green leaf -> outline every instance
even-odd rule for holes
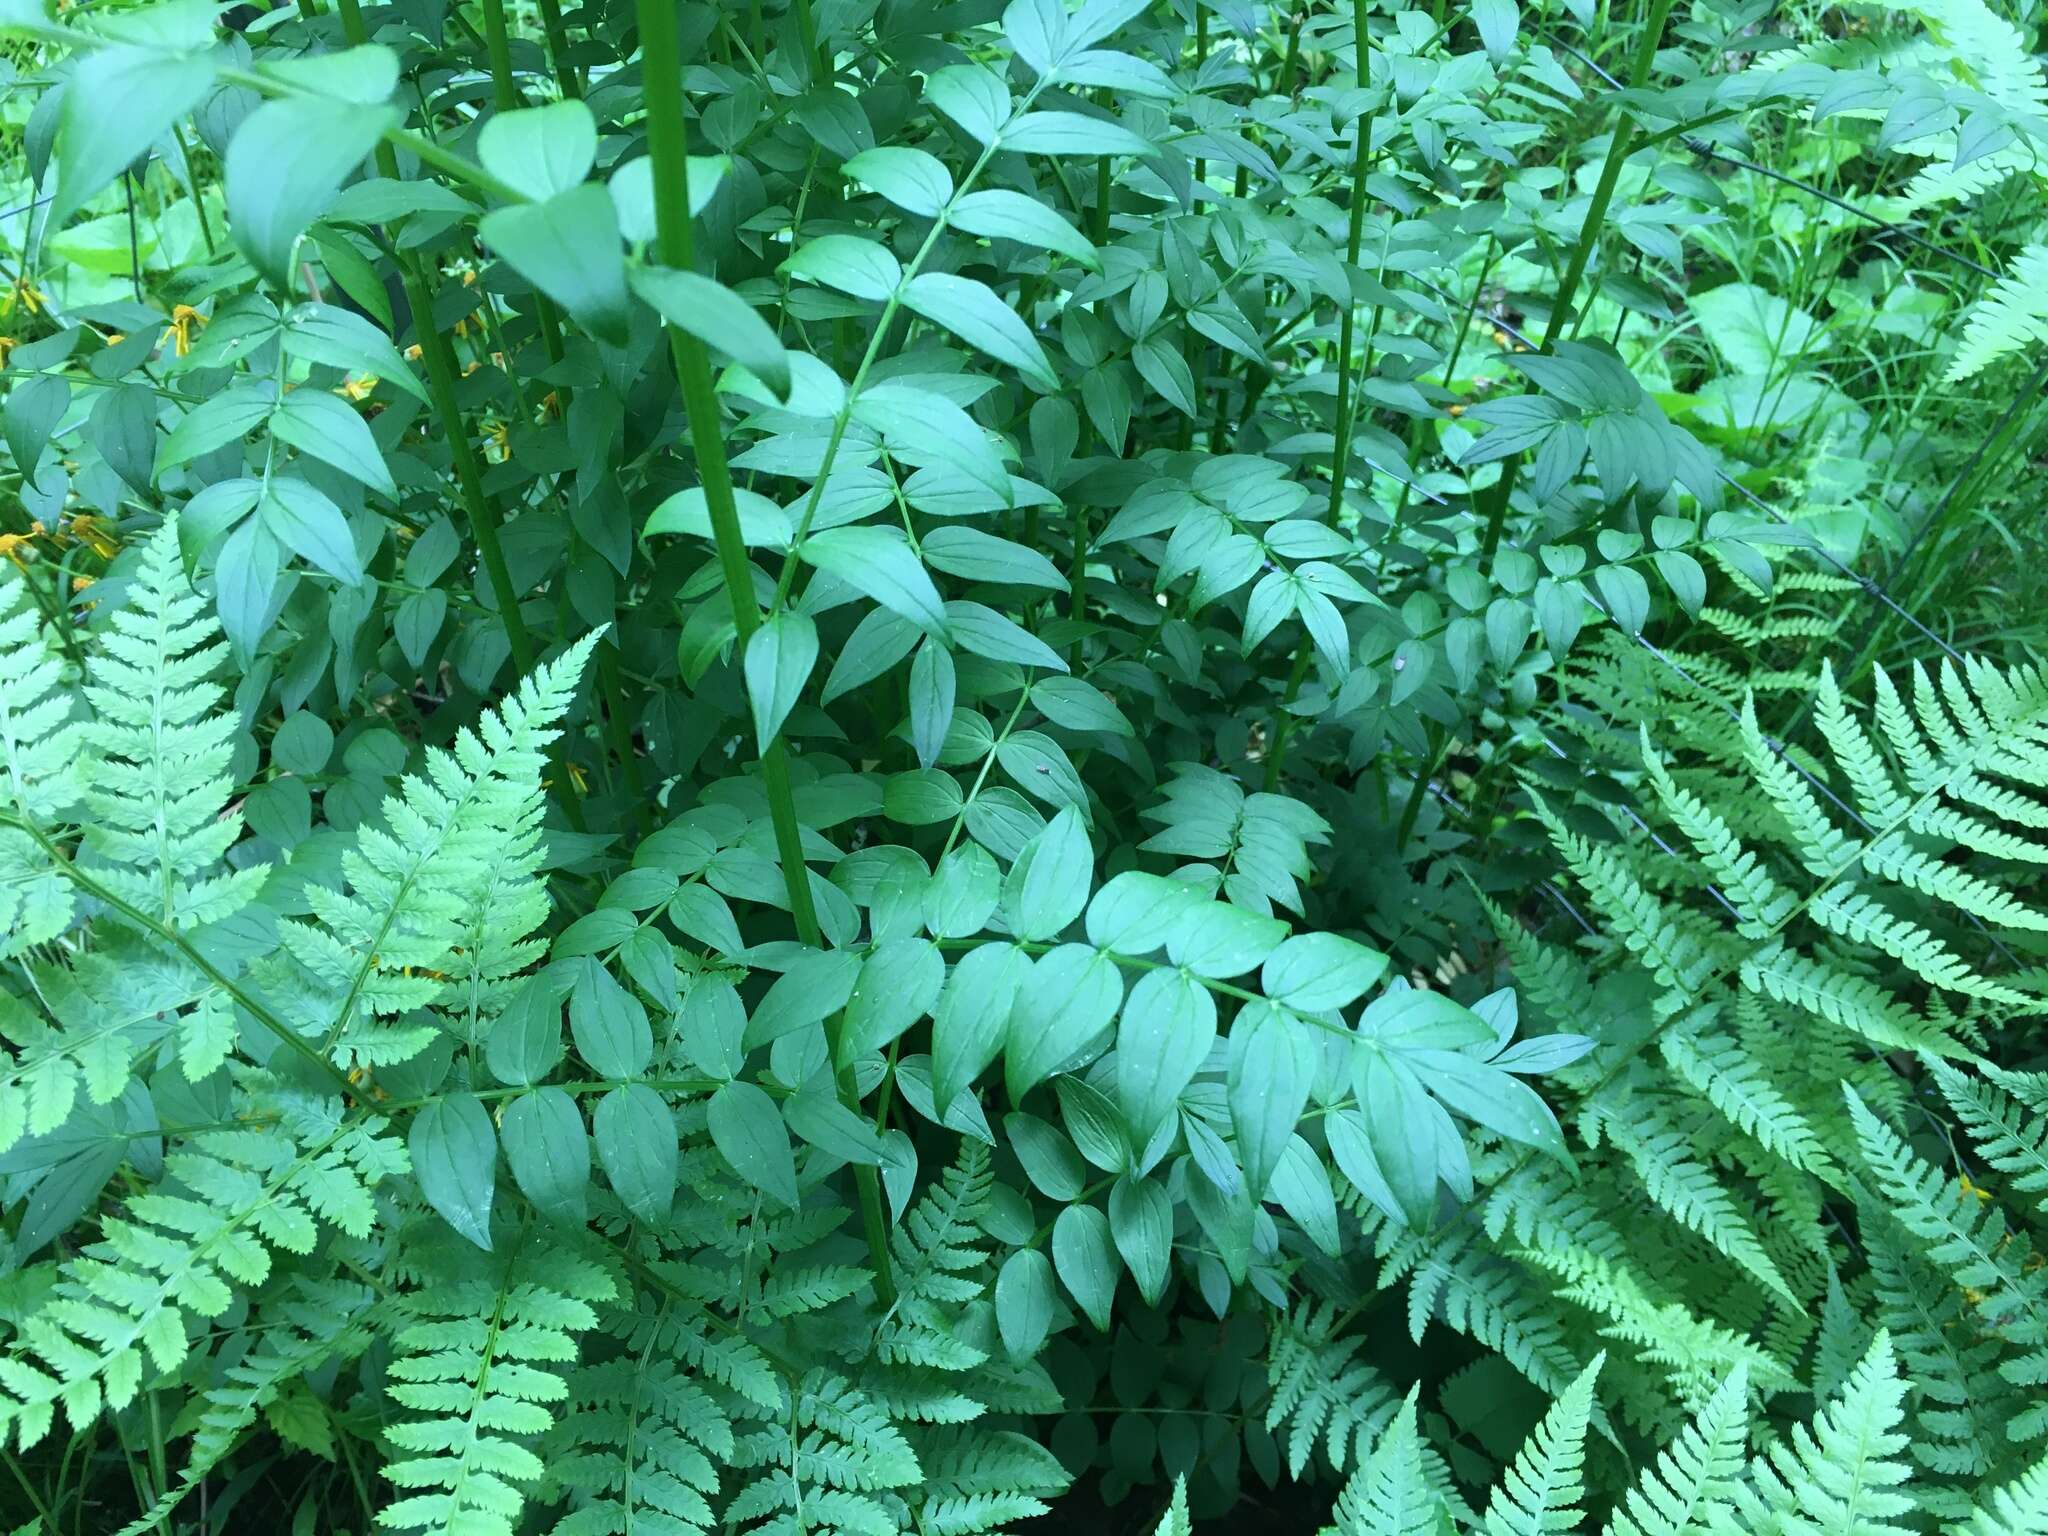
[[[854,418],[881,435],[887,451],[908,464],[966,477],[993,494],[992,507],[1009,507],[1014,496],[1007,469],[982,428],[963,409],[940,393],[898,381],[867,387],[854,399]]]
[[[1021,991],[1030,982],[1033,967],[1028,955],[1011,943],[996,941],[969,950],[956,961],[935,1010],[932,1037],[932,1075],[935,1102],[943,1113],[1001,1053],[1007,1040],[1012,1012]]]
[[[597,125],[589,107],[583,101],[570,99],[535,108],[498,112],[486,121],[477,138],[477,155],[484,169],[536,202],[578,186],[590,174],[597,151]]]
[[[644,1007],[599,964],[587,959],[575,962],[573,991],[569,995],[570,1028],[578,1053],[600,1077],[617,1080],[635,1077],[646,1071],[653,1054],[652,1030]]]
[[[924,891],[923,916],[928,930],[941,939],[964,938],[981,932],[1000,901],[1002,875],[993,857],[979,845],[969,842],[955,848],[941,859]]]
[[[1168,958],[1199,976],[1218,980],[1241,975],[1271,955],[1286,936],[1285,922],[1225,903],[1211,902],[1190,906],[1168,936]]]
[[[1052,1237],[1053,1262],[1059,1278],[1099,1332],[1107,1332],[1120,1269],[1107,1218],[1093,1205],[1069,1205],[1056,1217]]]
[[[660,1094],[645,1084],[630,1084],[605,1094],[596,1105],[591,1121],[600,1164],[616,1192],[636,1217],[650,1223],[667,1224],[678,1178],[678,1141],[674,1118]]]
[[[1110,1191],[1108,1204],[1110,1225],[1116,1247],[1148,1307],[1158,1305],[1168,1278],[1174,1225],[1172,1202],[1164,1186],[1148,1179],[1135,1179],[1127,1174],[1118,1178]]]
[[[918,274],[903,289],[904,305],[996,360],[1018,369],[1028,381],[1049,392],[1057,390],[1059,383],[1042,349],[1022,319],[985,284],[952,275],[926,272]]]
[[[1012,1015],[1008,1045],[1004,1054],[1007,1090],[1013,1103],[1020,1103],[1031,1088],[1059,1071],[1069,1070],[1098,1052],[1107,1041],[1107,1029],[1124,997],[1122,977],[1114,961],[1087,945],[1068,943],[1039,956]]]
[[[280,441],[337,468],[362,483],[395,498],[397,489],[368,425],[345,401],[331,394],[301,388],[286,394],[270,419],[270,432]]]
[[[1572,1162],[1556,1118],[1539,1094],[1515,1075],[1455,1051],[1425,1050],[1408,1052],[1404,1058],[1431,1093],[1449,1108],[1513,1141],[1538,1148],[1568,1165]]]
[[[708,1100],[707,1115],[710,1133],[719,1152],[746,1185],[759,1189],[780,1206],[794,1208],[799,1202],[793,1154],[786,1129],[772,1099],[760,1088],[740,1080],[723,1084]]]
[[[1333,1259],[1342,1254],[1335,1196],[1327,1171],[1301,1135],[1290,1136],[1271,1180],[1269,1195],[1292,1217],[1318,1249]]]
[[[1007,1354],[1013,1360],[1026,1361],[1036,1359],[1048,1335],[1055,1314],[1056,1298],[1052,1262],[1037,1248],[1023,1248],[1012,1253],[998,1274],[995,1290],[995,1306],[998,1331]]]
[[[1427,1231],[1433,1224],[1436,1207],[1437,1157],[1429,1097],[1414,1074],[1385,1052],[1370,1049],[1359,1051],[1355,1071],[1356,1088],[1373,1162],[1408,1226]]]
[[[622,346],[629,337],[629,305],[624,261],[614,205],[603,188],[586,183],[537,203],[510,206],[489,212],[479,223],[479,233],[485,243],[523,278],[565,309],[601,339]]]
[[[996,746],[997,758],[1005,773],[1024,791],[1039,800],[1077,812],[1087,811],[1087,793],[1076,769],[1059,744],[1039,731],[1013,731]]]
[[[744,1038],[749,1050],[814,1024],[845,1005],[858,979],[860,956],[848,951],[811,951],[800,956],[768,990],[754,1010]]]
[[[1053,939],[1076,920],[1086,905],[1094,867],[1094,854],[1080,814],[1071,807],[1061,811],[1040,834],[1032,838],[1018,855],[1004,885],[1003,910],[1006,925],[1018,939],[1028,942]]]
[[[518,1187],[546,1219],[569,1228],[581,1229],[587,1221],[587,1197],[590,1180],[590,1151],[583,1118],[573,1097],[560,1087],[549,1087],[514,1099],[504,1113],[501,1125],[507,1162]]]
[[[786,550],[794,534],[794,526],[787,511],[766,497],[736,486],[731,489],[743,541],[750,546]],[[667,497],[647,518],[642,535],[681,534],[709,540],[714,534],[704,488],[695,486]]]
[[[895,293],[902,281],[902,268],[895,256],[877,242],[850,235],[828,235],[805,244],[782,265],[790,276],[839,290],[859,299],[883,301]]]
[[[789,356],[774,332],[754,308],[727,287],[699,274],[652,266],[636,266],[629,277],[632,291],[657,311],[666,322],[703,341],[711,349],[750,371],[780,399],[787,399],[791,389]]]
[[[255,522],[282,550],[296,551],[314,565],[349,585],[361,584],[364,573],[348,523],[333,502],[307,482],[286,475],[273,478],[257,507]]]
[[[921,541],[921,555],[932,568],[972,581],[1033,586],[1061,590],[1068,586],[1067,578],[1043,553],[964,525],[945,525],[932,529]]]
[[[395,107],[362,105],[308,97],[294,97],[266,102],[246,117],[228,145],[224,177],[229,224],[234,237],[258,271],[281,289],[293,289],[292,256],[299,235],[331,205],[342,184],[401,115]]]
[[[1515,0],[1473,0],[1471,14],[1489,59],[1497,65],[1503,62],[1512,49],[1519,26],[1519,8]]]
[[[281,340],[286,354],[361,374],[373,375],[427,403],[427,393],[388,337],[363,317],[335,306],[308,301],[292,308],[286,316]]]
[[[1055,676],[1039,679],[1031,687],[1031,703],[1055,724],[1070,730],[1106,732],[1125,737],[1136,737],[1136,731],[1111,696],[1089,683],[1075,678]],[[925,547],[929,555],[930,540]]]
[[[1261,1199],[1305,1108],[1316,1073],[1320,1051],[1315,1030],[1272,1005],[1248,1004],[1241,1010],[1231,1027],[1227,1095],[1238,1152],[1252,1199]]]
[[[931,74],[925,84],[924,97],[934,108],[948,116],[980,144],[993,145],[1002,126],[1011,118],[1012,104],[1008,88],[997,74],[977,64],[950,65]]]
[[[927,217],[936,216],[953,196],[954,184],[943,163],[924,151],[905,147],[884,147],[867,150],[846,161],[841,170],[845,176],[866,186],[912,214]]]
[[[485,1046],[485,1060],[498,1081],[515,1086],[531,1086],[543,1080],[562,1061],[566,1048],[563,1038],[562,1004],[568,985],[560,968],[550,968],[529,978],[519,987],[493,1026]]]
[[[1176,970],[1147,971],[1132,988],[1122,1012],[1117,1039],[1117,1081],[1119,1101],[1138,1145],[1143,1145],[1173,1111],[1181,1095],[1206,1062],[1216,1035],[1216,1007],[1210,992],[1195,979]]]
[[[1313,933],[1289,937],[1266,958],[1261,972],[1260,989],[1270,1000],[1303,1012],[1316,1013],[1342,1008],[1364,994],[1386,971],[1389,959],[1381,952],[1334,934]]]
[[[945,960],[934,942],[921,936],[901,935],[879,942],[862,963],[856,983],[846,1002],[841,1039],[842,1066],[861,1056],[887,1047],[937,1004],[946,976]]]
[[[1149,143],[1121,125],[1107,119],[1066,111],[1033,111],[1017,117],[1001,130],[1001,146],[1006,151],[1052,155],[1084,155],[1093,157],[1123,155],[1148,156],[1155,152]]]
[[[969,193],[956,202],[947,222],[956,229],[994,239],[1006,239],[1066,255],[1090,270],[1100,270],[1100,255],[1095,245],[1057,213],[1040,202],[1013,191],[987,190]]]
[[[908,709],[911,744],[922,769],[932,770],[937,762],[953,720],[957,695],[956,671],[951,654],[937,638],[927,636],[920,645],[912,663],[908,680]]]
[[[1359,1034],[1389,1050],[1437,1049],[1449,1051],[1494,1040],[1493,1026],[1445,994],[1414,987],[1402,987],[1384,994],[1365,1009],[1359,1023]]]
[[[487,1252],[491,1247],[490,1220],[495,1187],[495,1171],[498,1143],[491,1117],[474,1094],[456,1093],[433,1099],[414,1120],[408,1134],[408,1152],[423,1197],[459,1234]]]
[[[848,526],[811,534],[798,549],[803,560],[842,579],[848,585],[936,636],[945,634],[945,608],[939,594],[906,538],[897,529],[871,526]]]
[[[615,169],[607,185],[624,239],[636,246],[650,245],[659,237],[651,156],[643,155]],[[731,159],[723,155],[686,157],[685,178],[689,211],[693,218],[703,212],[731,170]]]
[[[216,61],[210,54],[170,52],[154,47],[112,47],[82,55],[65,89],[57,137],[57,189],[49,211],[47,228],[57,230],[199,103],[214,83]]]
[[[815,625],[809,617],[792,609],[780,608],[748,638],[744,661],[744,674],[758,742],[764,753],[773,742],[789,712],[797,702],[818,658],[819,644]]]

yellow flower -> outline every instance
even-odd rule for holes
[[[26,569],[27,561],[21,551],[31,543],[32,535],[7,533],[0,535],[0,557],[11,561],[19,567]]]
[[[1974,1195],[1980,1203],[1989,1202],[1993,1195],[1987,1190],[1974,1184],[1965,1172],[1959,1176],[1959,1187],[1962,1194],[1969,1195]]]
[[[171,323],[163,339],[173,343],[175,356],[183,357],[189,354],[192,330],[195,325],[203,327],[209,318],[191,305],[181,304],[174,308]]]
[[[4,368],[12,349],[19,344],[18,338],[7,336],[0,336],[0,368]]]
[[[343,396],[353,402],[360,403],[372,393],[380,381],[379,376],[372,374],[368,374],[351,378],[334,392]]]
[[[98,517],[89,513],[81,513],[70,519],[69,532],[72,537],[84,543],[103,559],[111,559],[119,549],[119,541]]]
[[[87,575],[79,575],[72,578],[71,589],[74,593],[83,592],[94,584],[97,578]]]

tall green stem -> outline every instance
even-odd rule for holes
[[[431,290],[416,257],[403,252],[398,257],[414,329],[428,375],[430,398],[450,448],[460,489],[515,664],[523,674],[533,670],[535,655],[503,554],[498,512],[484,491],[480,467],[462,419],[455,391],[457,373],[451,345],[433,317]],[[352,45],[363,46],[369,39],[358,0],[338,0],[345,36]],[[399,175],[395,153],[387,140],[377,146],[376,159],[380,175],[396,181]]]
[[[1604,163],[1578,239],[1546,325],[1539,351],[1550,354],[1571,316],[1579,288],[1600,235],[1624,163],[1634,148],[1635,124],[1625,116],[1615,126]],[[1507,510],[1519,472],[1520,456],[1505,460],[1498,482],[1490,489],[1486,510],[1487,522],[1480,557],[1482,567],[1490,571],[1502,534]],[[1631,69],[1629,87],[1639,89],[1648,81],[1673,0],[1650,0],[1649,12]]]
[[[1335,436],[1329,514],[1334,523],[1341,512],[1343,491],[1348,474],[1352,410],[1351,401],[1356,305],[1347,295],[1340,326],[1338,386],[1334,427]],[[1360,258],[1367,194],[1365,188],[1371,150],[1372,113],[1370,102],[1362,102],[1356,128],[1346,252],[1346,270],[1356,269]],[[1370,73],[1366,11],[1367,0],[1352,0],[1358,86],[1363,91],[1369,89]]]
[[[538,0],[538,7],[552,68],[563,96],[569,99],[579,99],[582,95],[582,81],[567,57],[568,37],[558,0]]]
[[[694,268],[694,253],[687,192],[687,142],[681,88],[682,70],[676,13],[672,0],[638,0],[648,138],[655,193],[658,246],[664,263],[682,271]],[[762,623],[751,564],[740,529],[707,355],[701,341],[672,325],[668,331],[714,540],[741,652]],[[807,945],[818,946],[823,940],[811,895],[784,747],[779,735],[761,751],[762,776],[787,893],[799,936]],[[878,1296],[888,1305],[894,1293],[878,1178],[872,1166],[856,1165],[855,1175]],[[839,1097],[858,1114],[859,1096],[849,1063],[837,1071]],[[830,1048],[835,1063],[841,1060],[839,1034],[843,1018],[834,1020]]]

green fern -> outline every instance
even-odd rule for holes
[[[28,584],[33,578],[0,561],[0,960],[16,955],[61,933],[71,920],[75,899],[71,883],[58,871],[47,847],[38,841],[36,831],[61,826],[76,806],[79,792],[77,766],[83,733],[65,684],[65,666],[59,649],[45,634],[41,611]]]
[[[1789,1436],[1752,1461],[1750,1482],[1736,1485],[1733,1499],[1743,1527],[1758,1536],[1766,1532],[1795,1531],[1818,1536],[1901,1536],[1913,1528],[1900,1519],[1913,1509],[1913,1499],[1897,1490],[1909,1476],[1907,1465],[1896,1459],[1909,1439],[1896,1431],[1902,1420],[1905,1389],[1888,1336],[1880,1331],[1864,1359],[1812,1427],[1795,1424]]]
[[[530,936],[548,911],[537,876],[545,752],[598,634],[592,633],[540,668],[474,730],[459,733],[451,750],[430,752],[424,772],[409,777],[383,807],[384,826],[366,822],[341,862],[347,888],[308,886],[307,895],[317,921],[282,924],[283,947],[300,968],[296,977],[274,964],[261,974],[343,1066],[395,1064],[413,1057],[436,1032],[429,1024],[400,1022],[432,1006],[442,1011],[447,1030],[472,1043],[509,998],[514,979],[536,959],[542,946]]]
[[[1578,1504],[1584,1495],[1584,1441],[1593,1404],[1593,1384],[1606,1360],[1604,1354],[1595,1357],[1550,1408],[1504,1474],[1486,1511],[1484,1525],[1489,1536],[1541,1536],[1576,1529],[1584,1515]]]
[[[603,1268],[534,1235],[485,1260],[466,1246],[440,1239],[410,1260],[410,1285],[400,1298],[405,1320],[395,1333],[389,1396],[411,1415],[384,1430],[392,1452],[382,1474],[405,1495],[379,1512],[379,1524],[399,1531],[459,1531],[479,1536],[512,1536],[529,1490],[546,1471],[530,1442],[550,1429],[569,1394],[562,1370],[576,1358],[576,1338],[598,1322],[594,1306],[614,1295],[614,1284]]]
[[[1687,1536],[1711,1530],[1744,1467],[1748,1414],[1748,1377],[1739,1366],[1652,1464],[1647,1464],[1606,1527],[1606,1536]]]
[[[224,691],[211,680],[229,649],[208,603],[193,591],[183,572],[175,520],[169,520],[146,542],[125,604],[111,614],[99,634],[85,692],[93,712],[81,758],[85,830],[83,864],[119,895],[171,931],[185,931],[230,917],[254,898],[269,870],[260,864],[228,872],[220,861],[241,836],[243,816],[228,806],[233,787],[230,762],[240,716],[218,710]]]

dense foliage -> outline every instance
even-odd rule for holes
[[[0,0],[0,277],[0,1530],[796,1534],[1232,1528],[1234,1517],[1341,1536],[2048,1533],[2047,699],[2036,451],[2048,335],[2047,98],[2031,4],[1355,0],[1328,10],[1215,0],[304,1],[266,11],[187,0]]]

